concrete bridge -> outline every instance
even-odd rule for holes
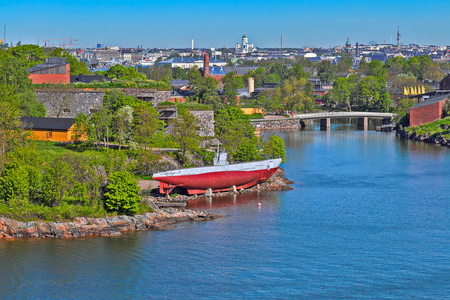
[[[397,115],[393,113],[371,112],[321,112],[319,113],[313,113],[297,114],[292,117],[296,118],[302,121],[309,120],[320,119],[320,126],[321,130],[329,130],[331,126],[331,119],[340,118],[358,118],[358,129],[367,130],[368,126],[368,118],[387,119],[391,120]]]

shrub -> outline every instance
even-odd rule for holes
[[[108,182],[105,188],[104,199],[105,206],[107,211],[112,212],[116,212],[120,214],[136,214],[139,210],[139,204],[141,203],[141,199],[138,194],[139,192],[139,188],[136,182],[133,178],[132,174],[126,171],[121,171],[113,173],[108,179]]]

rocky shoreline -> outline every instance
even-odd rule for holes
[[[118,216],[103,218],[91,218],[77,217],[73,222],[45,222],[41,221],[21,222],[10,218],[0,217],[0,239],[35,238],[75,238],[91,236],[120,236],[123,232],[141,230],[168,230],[176,227],[172,224],[188,221],[207,221],[216,219],[221,216],[202,211],[178,210],[170,208],[163,211],[158,211],[154,213],[147,213],[143,215],[129,216]]]
[[[144,197],[144,201],[148,201],[155,209],[155,213],[145,213],[144,215],[128,216],[118,216],[102,218],[92,218],[78,217],[70,222],[49,222],[39,221],[21,222],[10,218],[0,217],[0,239],[37,238],[77,238],[91,236],[119,236],[124,232],[142,230],[169,230],[175,228],[174,223],[190,221],[207,221],[216,219],[221,216],[203,211],[195,211],[184,209],[166,208],[163,210],[158,209],[157,203],[164,202],[183,202],[187,203],[190,200],[207,197],[206,195],[196,195],[192,196],[178,195],[167,200],[165,197]],[[285,174],[283,169],[279,168],[275,173],[268,181],[250,188],[234,191],[218,193],[213,193],[211,197],[221,196],[238,193],[248,193],[264,191],[277,191],[290,190],[294,189],[290,186],[293,182],[285,178]]]
[[[402,129],[396,129],[396,134],[403,138],[429,143],[446,147],[450,147],[450,139],[447,139],[441,136],[430,136],[427,134],[418,135],[417,133],[409,133]]]

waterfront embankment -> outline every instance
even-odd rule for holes
[[[446,147],[450,147],[450,139],[440,135],[433,134],[427,133],[419,134],[415,132],[410,133],[406,131],[403,129],[396,129],[396,134],[402,138],[418,141],[422,141],[423,142],[442,146]]]
[[[39,221],[21,222],[10,218],[0,217],[0,239],[35,238],[77,238],[91,236],[119,236],[124,232],[140,230],[167,230],[175,228],[174,223],[190,221],[206,221],[215,219],[221,216],[201,211],[167,209],[164,211],[158,211],[154,213],[145,213],[144,215],[128,216],[118,216],[102,218],[92,218],[78,217],[70,222],[49,222]]]

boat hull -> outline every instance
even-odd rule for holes
[[[211,188],[213,192],[228,191],[234,186],[238,189],[247,188],[266,181],[275,173],[278,168],[281,161],[280,159],[270,160],[255,162],[230,165],[185,169],[171,171],[154,174],[153,179],[160,182],[160,192],[163,193],[174,187],[181,187],[186,188],[189,194],[200,194],[205,193],[207,189]]]

